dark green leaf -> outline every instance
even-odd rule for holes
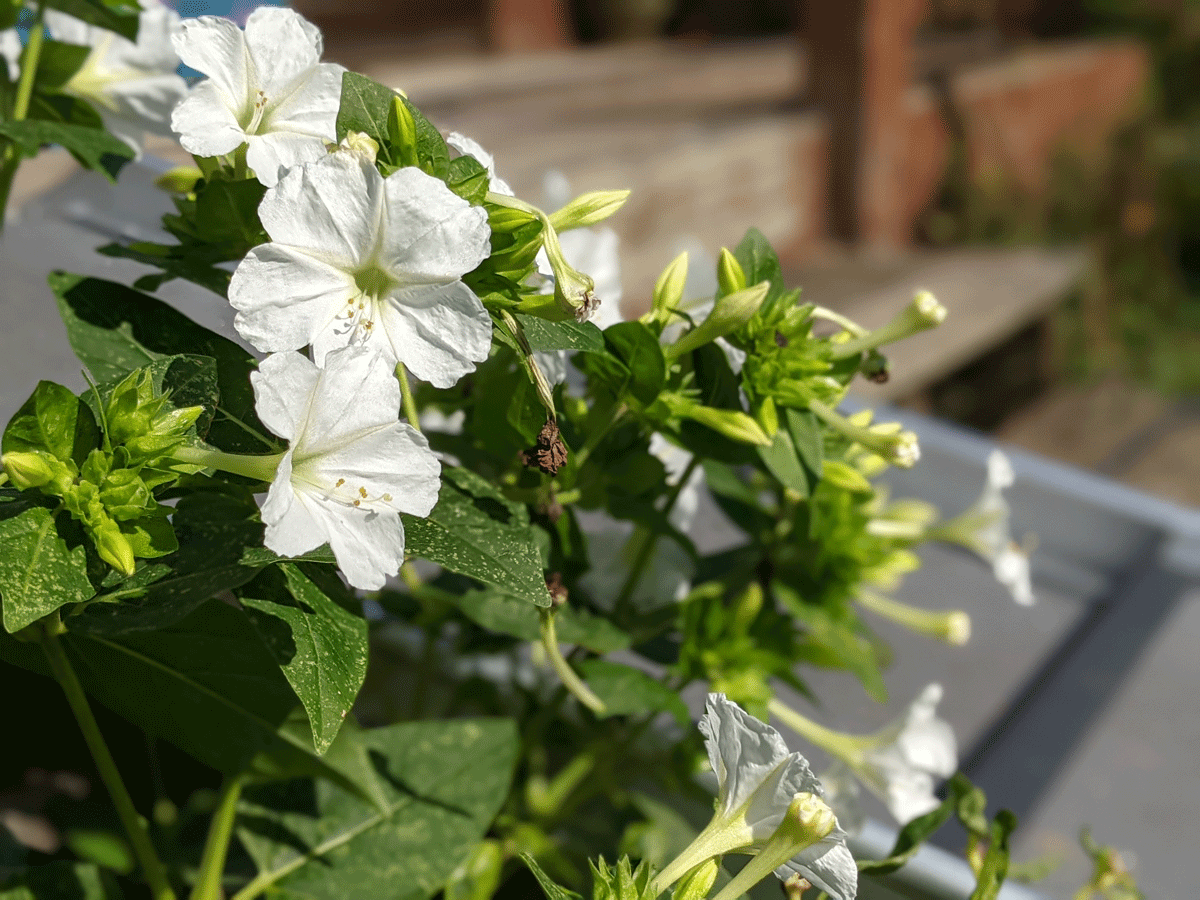
[[[59,88],[74,75],[78,72],[84,61],[91,52],[93,48],[51,40],[45,40],[42,45],[35,81],[39,90],[50,90]]]
[[[462,156],[450,161],[446,181],[448,187],[456,194],[474,205],[481,205],[489,189],[489,180],[486,168],[472,156]]]
[[[797,492],[801,498],[806,498],[811,494],[811,486],[809,476],[799,458],[789,430],[781,426],[776,432],[773,442],[769,447],[756,446],[755,450],[767,469],[783,486]]]
[[[739,391],[739,380],[733,372],[723,349],[716,342],[703,345],[692,353],[692,364],[700,394],[699,401],[707,406],[719,408],[741,410],[742,406]]]
[[[49,381],[40,381],[33,393],[8,423],[0,443],[3,452],[45,452],[65,463],[71,461],[80,466],[91,450],[100,444],[100,435],[93,412],[67,388]]]
[[[677,693],[660,681],[641,671],[626,665],[602,659],[589,659],[579,665],[580,673],[588,685],[605,704],[607,715],[642,715],[659,712],[669,712],[682,725],[687,725],[690,719],[687,708]]]
[[[953,813],[956,801],[952,780],[951,785],[952,794],[935,809],[907,823],[899,832],[895,843],[887,858],[880,860],[859,860],[857,864],[859,871],[877,875],[885,875],[897,871],[912,857],[929,838],[947,822]]]
[[[340,141],[350,131],[362,132],[380,144],[382,159],[395,162],[391,153],[388,123],[393,99],[398,96],[396,92],[362,75],[347,71],[343,76],[341,101],[336,122],[336,135]],[[417,158],[421,169],[434,176],[445,180],[449,173],[449,155],[445,142],[440,133],[406,98],[401,99],[413,118],[416,129],[416,142]]]
[[[745,273],[747,285],[751,286],[767,280],[771,285],[763,304],[764,309],[784,294],[785,288],[782,271],[777,254],[763,234],[757,228],[750,228],[735,250],[734,255]]]
[[[116,33],[132,41],[137,41],[140,7],[135,3],[127,3],[122,0],[47,0],[46,6],[60,10],[85,22]]]
[[[323,754],[333,742],[363,683],[367,662],[367,625],[365,620],[338,603],[295,564],[284,563],[261,574],[238,593],[250,623],[282,670],[307,711],[316,751]],[[340,582],[324,585],[340,592],[345,590]]]
[[[540,613],[528,603],[495,591],[468,591],[457,599],[458,606],[467,617],[485,629],[532,642],[540,640]],[[631,638],[607,620],[567,605],[556,614],[555,623],[557,636],[563,643],[580,646],[600,654],[628,648]]]
[[[16,632],[65,605],[88,600],[96,593],[87,575],[87,558],[82,536],[74,522],[64,515],[56,517],[48,508],[17,500],[0,505],[0,601],[3,607],[3,625],[8,632]]]
[[[11,139],[26,157],[35,156],[43,146],[54,144],[63,145],[84,168],[102,173],[111,181],[115,182],[120,169],[135,156],[135,151],[127,144],[103,130],[85,126],[45,120],[26,119],[19,121],[0,121],[0,135]]]
[[[822,472],[823,466],[823,442],[821,426],[813,413],[789,408],[785,412],[785,421],[797,455],[814,487]]]
[[[541,557],[524,507],[511,503],[485,479],[466,470],[443,468],[443,481],[437,505],[426,519],[403,516],[408,555],[426,559],[454,572],[471,577],[535,605],[548,607],[551,601],[545,585]]]
[[[198,354],[215,358],[219,381],[220,404],[205,440],[227,452],[267,452],[277,446],[257,417],[248,373],[256,366],[253,357],[236,343],[204,328],[161,301],[117,283],[65,273],[54,273],[49,277],[72,347],[78,357],[99,381],[115,381],[132,371],[161,357],[179,354]]]
[[[204,243],[225,245],[229,248],[243,248],[239,257],[254,247],[270,241],[258,218],[258,207],[267,189],[256,179],[233,181],[218,179],[202,182],[197,189],[194,221],[197,237]]]
[[[641,322],[620,322],[602,332],[609,355],[587,357],[584,364],[588,372],[606,383],[615,396],[622,397],[628,394],[643,404],[648,405],[656,399],[666,381],[666,362],[657,338],[651,330]]]
[[[547,900],[582,900],[582,895],[564,888],[555,883],[541,868],[531,854],[522,851],[521,857],[544,891]]]
[[[547,351],[562,350],[601,353],[606,351],[604,333],[592,323],[554,322],[534,316],[516,314],[515,318],[521,325],[531,348],[536,351]]]
[[[0,882],[0,900],[121,900],[123,894],[113,877],[94,864],[57,860],[45,864],[27,867]]]
[[[225,260],[227,254],[223,251],[207,254],[215,260],[207,259],[197,253],[198,247],[186,245],[170,245],[147,242],[136,242],[130,245],[108,244],[98,248],[97,252],[110,257],[130,259],[162,270],[161,274],[142,275],[134,284],[139,290],[154,291],[171,279],[178,278],[192,282],[222,297],[226,297],[231,276],[229,272],[216,266],[213,262]]]
[[[425,900],[436,892],[489,827],[508,792],[517,753],[517,733],[511,721],[480,719],[406,723],[361,733],[359,738],[375,766],[376,781],[386,803],[381,810],[328,784],[297,780],[275,787],[248,791],[240,808],[238,836],[260,871],[254,882],[279,900],[339,900],[360,896],[388,897],[392,900]]]

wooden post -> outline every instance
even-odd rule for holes
[[[502,52],[523,52],[563,48],[575,44],[567,0],[487,0],[487,30],[489,47]]]
[[[900,247],[910,242],[912,226],[903,209],[904,160],[907,113],[903,101],[911,80],[914,32],[924,15],[927,0],[844,0],[838,3],[817,1],[807,4],[805,35],[808,50],[810,95],[814,105],[826,115],[829,132],[829,232],[835,238],[877,246]]]

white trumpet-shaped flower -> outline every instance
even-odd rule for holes
[[[710,693],[699,727],[704,737],[709,760],[717,780],[717,803],[713,819],[684,853],[658,876],[662,885],[710,857],[726,853],[762,854],[768,846],[779,844],[777,837],[798,800],[824,810],[826,816],[825,833],[790,856],[773,862],[775,874],[783,880],[796,872],[835,900],[853,900],[857,892],[857,867],[845,843],[845,834],[834,820],[830,825],[822,786],[800,753],[791,753],[777,730],[751,716],[720,693]]]
[[[184,63],[210,77],[194,86],[187,97],[175,109],[170,121],[184,148],[197,156],[210,157],[227,154],[246,144],[246,161],[260,182],[271,187],[278,181],[282,170],[324,156],[326,142],[335,141],[335,124],[340,102],[343,66],[320,62],[324,44],[319,30],[295,11],[261,6],[248,17],[244,31],[228,19],[209,15],[185,20],[173,43]]]
[[[187,85],[177,72],[180,60],[171,42],[180,27],[180,16],[156,0],[142,0],[136,42],[58,11],[46,10],[45,20],[55,41],[92,48],[80,68],[61,88],[64,93],[90,103],[101,117],[105,128],[140,154],[145,132],[169,136],[172,110],[187,93]]]
[[[488,256],[490,233],[485,212],[452,193],[445,184],[414,167],[402,168],[384,179],[370,163],[356,154],[339,151],[289,171],[265,196],[257,212],[272,242],[252,249],[234,272],[229,291],[230,303],[238,310],[234,326],[250,344],[265,352],[311,347],[318,365],[332,349],[361,344],[377,350],[393,365],[401,361],[414,375],[443,389],[451,386],[488,356],[491,342],[491,320],[479,299],[460,279]]]
[[[396,574],[404,560],[404,533],[399,513],[425,516],[435,506],[439,489],[440,465],[422,434],[398,420],[401,396],[391,363],[367,348],[349,347],[329,354],[322,369],[297,351],[270,355],[251,376],[258,414],[266,427],[289,442],[261,510],[266,547],[283,556],[296,556],[328,543],[349,583],[363,589],[381,589],[387,576]]]
[[[970,508],[960,515],[934,528],[933,534],[966,546],[992,565],[994,576],[1000,584],[1007,588],[1016,602],[1022,605],[1032,605],[1035,601],[1032,585],[1028,552],[1012,539],[1010,531],[1010,507],[1002,492],[1013,485],[1015,478],[1011,464],[1005,454],[998,450],[993,450],[987,460],[987,480],[980,496]]]
[[[825,776],[837,803],[852,805],[858,793],[843,782],[851,773],[870,791],[883,801],[897,821],[905,823],[936,808],[940,802],[934,795],[935,783],[953,774],[957,767],[957,747],[952,727],[935,713],[943,694],[940,684],[928,684],[902,715],[875,734],[863,736],[848,735],[825,729],[776,701],[771,701],[770,708],[785,724],[832,755],[837,762]],[[848,820],[853,821],[857,816],[847,811]]]

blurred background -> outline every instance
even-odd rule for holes
[[[328,57],[403,90],[441,127],[470,134],[495,154],[499,171],[522,195],[537,198],[545,171],[562,170],[575,190],[632,187],[634,197],[612,224],[621,237],[626,302],[632,310],[647,297],[657,271],[683,246],[716,251],[755,224],[775,243],[807,297],[878,325],[919,286],[932,290],[952,312],[946,326],[899,349],[889,384],[863,391],[867,398],[907,404],[1184,503],[1200,504],[1200,139],[1200,5],[1190,0],[862,0],[833,4],[802,0],[477,0],[295,0],[294,6],[324,29]],[[243,18],[251,4],[178,2],[184,15],[214,10]]]

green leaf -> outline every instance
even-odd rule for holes
[[[344,900],[348,897],[387,897],[391,900],[424,900],[442,888],[450,874],[485,833],[507,795],[518,748],[516,728],[506,719],[404,723],[359,734],[376,768],[376,781],[386,803],[380,810],[330,784],[295,781],[274,787],[247,791],[239,811],[238,836],[260,871],[252,884],[279,900]]]
[[[772,589],[789,613],[805,629],[800,657],[810,664],[847,670],[859,679],[868,695],[879,702],[886,702],[888,695],[882,675],[879,657],[873,644],[855,631],[851,622],[837,617],[828,609],[822,606],[805,602],[794,589],[777,580],[772,583]]]
[[[819,480],[823,470],[823,443],[821,426],[814,413],[789,408],[785,410],[785,420],[796,454],[813,486]]]
[[[639,670],[626,665],[602,659],[589,659],[579,664],[580,673],[588,685],[605,704],[607,715],[642,715],[659,712],[670,712],[682,726],[686,726],[690,720],[687,708],[678,694],[657,679]]]
[[[534,316],[516,314],[515,318],[521,325],[531,348],[536,351],[550,351],[561,350],[600,353],[606,352],[604,333],[592,323],[554,322]]]
[[[494,586],[508,594],[537,606],[548,607],[552,603],[544,581],[544,572],[538,547],[524,507],[509,501],[485,479],[464,469],[444,468],[442,486],[437,505],[426,519],[403,516],[407,553],[411,556],[424,558],[449,570]]]
[[[84,168],[102,173],[114,184],[122,166],[135,157],[135,151],[127,144],[103,130],[87,126],[42,120],[26,119],[18,121],[0,121],[0,135],[11,139],[25,157],[34,157],[44,145],[57,144],[63,146]]]
[[[463,613],[482,628],[530,642],[540,641],[540,613],[529,603],[495,591],[476,590],[465,593],[455,600]],[[603,654],[630,647],[630,637],[607,620],[568,605],[556,612],[555,621],[556,633],[562,643],[580,646],[597,653]]]
[[[756,228],[750,228],[734,251],[734,255],[744,270],[747,285],[752,286],[763,281],[769,281],[771,286],[763,303],[764,310],[784,294],[786,290],[781,267],[777,254],[764,235]]]
[[[391,150],[391,142],[388,124],[393,99],[398,96],[396,92],[364,76],[347,71],[343,76],[341,99],[336,125],[336,134],[339,141],[350,131],[362,132],[372,138],[379,144],[382,158],[389,162],[398,162]],[[416,128],[416,146],[418,165],[427,173],[445,180],[449,173],[450,163],[448,149],[439,131],[405,98],[401,98],[412,117]]]
[[[699,401],[707,406],[718,408],[742,410],[742,405],[739,393],[739,378],[733,373],[724,350],[714,342],[703,345],[691,353],[692,363],[700,393]]]
[[[48,508],[17,500],[0,505],[0,599],[5,630],[16,632],[67,604],[88,600],[96,593],[87,575],[87,556],[82,536],[74,522],[65,516],[55,516]]]
[[[195,323],[162,301],[114,282],[58,272],[49,277],[74,352],[98,381],[113,381],[164,356],[180,354],[204,355],[216,359],[220,400],[206,441],[227,452],[258,453],[274,450],[277,444],[257,418],[249,374],[255,367],[254,357],[235,343]]]
[[[45,864],[25,867],[0,883],[0,900],[119,900],[124,896],[113,877],[94,864],[57,860]]]
[[[664,386],[666,378],[666,361],[657,338],[649,328],[639,321],[617,323],[602,332],[609,355],[587,357],[583,363],[587,371],[607,384],[618,399],[627,393],[645,405],[653,403]]]
[[[192,245],[170,245],[147,242],[135,242],[127,246],[113,243],[97,248],[97,252],[110,257],[130,259],[146,265],[161,269],[161,273],[142,275],[134,284],[139,290],[154,291],[170,280],[177,278],[192,282],[222,297],[226,297],[231,276],[229,272],[217,267],[214,263],[225,260],[227,256],[225,250],[209,248],[207,254],[201,254],[200,247]]]
[[[45,40],[42,45],[35,80],[38,90],[51,90],[60,88],[79,70],[93,48],[51,40]]]
[[[472,156],[461,156],[449,162],[446,180],[447,186],[456,194],[474,205],[482,205],[489,189],[489,180],[486,168]]]
[[[336,578],[324,579],[321,586],[296,564],[285,563],[263,573],[237,593],[250,622],[298,696],[307,712],[316,751],[323,754],[331,745],[362,686],[367,668],[367,622],[328,595],[326,589],[338,592],[343,603],[355,602]]]
[[[100,444],[100,435],[93,412],[67,388],[49,381],[40,381],[32,394],[9,422],[0,441],[1,452],[46,452],[64,463],[72,461],[77,465],[81,465],[90,451]]]
[[[785,487],[795,491],[803,498],[807,498],[811,492],[809,476],[799,458],[789,430],[781,426],[776,432],[771,446],[767,447],[758,446],[754,448],[769,472]]]
[[[203,182],[197,189],[194,220],[197,237],[205,243],[226,245],[223,249],[227,255],[233,251],[238,258],[251,249],[270,240],[258,218],[258,208],[267,188],[256,179],[233,181],[217,179]]]
[[[584,900],[579,894],[564,888],[555,883],[541,868],[531,854],[522,851],[521,857],[542,888],[548,900]]]
[[[57,9],[85,22],[116,33],[132,41],[137,41],[140,7],[135,3],[118,0],[47,0],[46,4],[49,8]]]

